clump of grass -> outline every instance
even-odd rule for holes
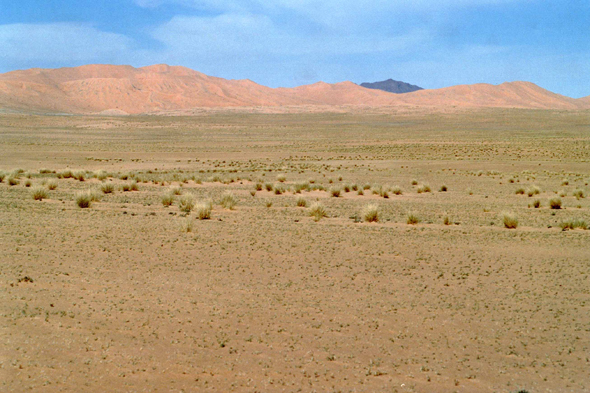
[[[562,230],[566,230],[570,229],[572,230],[577,228],[584,229],[584,230],[588,229],[588,224],[585,220],[581,219],[571,219],[560,223],[560,228],[561,226]]]
[[[566,177],[565,179],[563,179],[561,184],[562,186],[566,186],[569,185],[569,181]]]
[[[426,184],[422,184],[418,186],[417,191],[419,193],[426,193],[431,192],[431,188]]]
[[[516,215],[510,212],[504,212],[502,213],[501,214],[501,218],[505,228],[512,229],[513,229],[517,228],[518,224],[518,219]]]
[[[396,185],[396,186],[391,187],[390,191],[395,195],[400,195],[402,194],[402,190],[401,187],[400,187]]]
[[[340,196],[341,194],[341,188],[339,187],[331,187],[329,191],[331,197],[336,197],[336,198]]]
[[[30,188],[32,184],[31,180],[26,180],[24,184],[26,188],[27,187],[28,188],[29,186]]]
[[[181,232],[187,233],[192,232],[193,228],[193,221],[190,217],[186,217],[185,219],[181,221],[180,228]]]
[[[2,183],[6,177],[7,176],[5,172],[1,171],[0,172],[0,183]]]
[[[447,192],[448,190],[447,186],[445,185],[441,185],[440,189],[439,187],[439,192]]]
[[[87,190],[88,191],[83,191],[76,193],[75,197],[75,201],[79,208],[89,208],[94,198],[91,191]]]
[[[192,210],[195,205],[195,199],[193,195],[191,194],[186,194],[181,196],[178,200],[178,205],[180,210],[184,212],[188,213]]]
[[[536,195],[540,194],[540,190],[539,187],[532,185],[534,186],[530,186],[532,187],[527,188],[526,192],[529,197],[533,197],[531,196]]]
[[[98,170],[100,171],[95,172],[95,175],[97,179],[101,181],[105,180],[108,176],[106,171],[102,170]]]
[[[417,185],[418,183],[418,181],[416,179],[412,179],[411,181],[411,185]]]
[[[195,207],[195,213],[198,219],[203,220],[210,219],[211,217],[212,207],[211,203],[210,203],[206,201],[202,201],[202,202],[197,203]]]
[[[452,222],[449,216],[448,215],[445,215],[444,219],[443,217],[443,224],[448,226],[452,224]]]
[[[562,197],[566,197],[567,195],[566,191],[562,190],[559,191],[559,196]]]
[[[357,192],[357,195],[362,196],[364,195],[363,189],[361,188],[359,188]]]
[[[515,194],[520,195],[524,195],[525,193],[525,189],[523,188],[518,188],[515,192]]]
[[[263,189],[263,185],[260,183],[256,183],[255,186],[255,191],[261,191]]]
[[[266,200],[265,205],[268,208],[272,207],[272,203],[273,204],[271,200]]]
[[[371,189],[371,185],[369,184],[364,184],[363,186],[363,190],[369,190]]]
[[[20,180],[12,175],[10,175],[7,179],[7,183],[11,186],[15,186],[19,184],[20,182]]]
[[[85,181],[86,179],[86,174],[85,172],[80,170],[81,171],[76,171],[72,173],[72,177],[77,180],[81,182]]]
[[[238,201],[236,196],[230,191],[226,191],[222,196],[220,201],[220,205],[224,208],[231,210],[233,210],[237,204]]]
[[[57,173],[57,177],[66,179],[71,178],[73,177],[73,173],[70,169],[66,169],[66,170],[61,171]]]
[[[311,205],[309,212],[309,215],[313,217],[315,221],[319,221],[321,219],[325,217],[327,217],[327,212],[324,206],[318,202],[316,202]]]
[[[277,176],[277,181],[282,183],[286,181],[286,176],[284,174],[280,174],[278,175]]]
[[[42,200],[46,198],[48,198],[48,194],[45,188],[41,186],[36,186],[31,189],[31,195],[34,200]]]
[[[549,205],[551,209],[561,209],[562,203],[561,199],[557,197],[553,198],[552,197],[549,201]]]
[[[541,206],[541,201],[538,199],[536,199],[533,203],[533,207],[536,208],[540,208]]]
[[[300,196],[296,199],[296,206],[299,207],[307,207],[307,200],[304,198]]]
[[[270,192],[271,191],[273,191],[273,184],[271,183],[265,183],[264,187],[265,187],[266,190]]]
[[[577,189],[573,191],[573,196],[576,197],[577,200],[584,198],[585,198],[585,194],[583,190],[581,189]]]
[[[103,194],[109,194],[114,192],[114,185],[111,183],[103,183],[102,185],[101,183],[100,190],[101,190]]]
[[[351,187],[352,192],[353,191],[357,191],[359,190],[359,186],[357,184],[353,184]]]
[[[46,185],[49,191],[50,190],[55,190],[57,188],[58,184],[56,179],[49,179],[51,180],[47,181]]]
[[[169,191],[168,191],[161,197],[161,201],[163,206],[171,206],[174,202],[175,197],[173,193]]]
[[[182,195],[182,191],[181,187],[171,187],[169,190],[169,192],[173,195]]]
[[[378,222],[379,220],[379,211],[378,206],[374,204],[369,204],[371,205],[368,205],[363,209],[362,214],[364,221],[369,222]]]
[[[406,219],[406,223],[410,225],[414,225],[419,223],[421,221],[417,214],[413,212],[409,212],[407,215]]]
[[[350,192],[351,188],[350,185],[346,184],[342,186],[344,187],[342,188],[345,193],[346,193]]]
[[[274,192],[276,195],[280,195],[284,193],[285,191],[285,189],[282,184],[278,184],[273,187]]]
[[[46,168],[41,168],[40,170],[39,168],[39,173],[42,174],[49,174],[54,173],[57,171]]]
[[[255,190],[250,190],[250,195],[253,197],[255,197],[257,191]]]

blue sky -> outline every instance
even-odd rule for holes
[[[232,79],[248,79],[272,87],[289,87],[323,80],[330,83],[348,80],[358,83],[392,78],[431,88],[483,82],[496,84],[506,81],[527,80],[555,92],[577,98],[590,95],[590,0],[323,0],[114,0],[104,1],[72,0],[0,0],[0,72],[35,67],[49,68],[81,65],[91,63],[126,64],[140,66],[162,63],[185,66],[207,74]]]

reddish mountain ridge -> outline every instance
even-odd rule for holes
[[[590,97],[574,99],[553,93],[528,82],[504,83],[498,86],[486,84],[465,85],[433,90],[424,90],[398,95],[378,90],[364,88],[351,82],[329,84],[321,82],[294,88],[269,88],[247,80],[229,80],[209,76],[184,67],[159,65],[137,68],[129,66],[97,65],[88,65],[80,67],[53,69],[31,69],[0,74],[0,108],[20,111],[80,113],[126,113],[133,114],[180,110],[203,107],[264,107],[313,105],[330,106],[351,105],[380,106],[467,107],[505,107],[572,110],[590,108]]]

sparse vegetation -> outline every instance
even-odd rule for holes
[[[562,205],[562,201],[560,198],[556,197],[555,198],[551,198],[549,201],[549,205],[551,209],[561,209]]]
[[[540,194],[540,188],[536,186],[532,186],[528,188],[527,188],[526,192],[529,197],[533,197],[531,196],[536,195]]]
[[[48,194],[45,188],[41,186],[36,186],[32,188],[31,189],[31,195],[34,200],[42,200],[46,198],[48,198]]]
[[[340,197],[341,193],[341,188],[339,187],[331,187],[329,191],[331,197]]]
[[[296,206],[299,207],[307,207],[307,200],[301,196],[296,199]]]
[[[406,219],[406,223],[410,225],[414,225],[420,223],[421,220],[415,212],[409,212],[407,215]]]
[[[431,192],[431,188],[426,184],[422,184],[418,186],[417,191],[419,193],[427,193]]]
[[[212,211],[212,204],[206,201],[202,201],[202,202],[197,203],[195,207],[195,213],[197,217],[199,220],[203,220],[210,219]]]
[[[87,190],[88,191],[83,191],[76,193],[75,197],[75,201],[79,208],[88,208],[90,207],[93,200],[94,200],[94,195],[93,197],[92,192]]]
[[[313,217],[315,221],[319,221],[321,219],[325,217],[327,217],[327,212],[325,208],[321,203],[317,202],[316,202],[311,205],[311,206],[309,210],[309,215]]]
[[[518,219],[516,215],[510,212],[503,212],[501,215],[501,219],[505,228],[512,229],[514,229],[518,227]]]
[[[586,197],[585,196],[584,190],[580,189],[575,189],[572,195],[578,200]]]
[[[371,204],[366,206],[363,210],[362,214],[364,221],[369,222],[378,222],[379,220],[379,210],[378,206],[374,204]]]
[[[440,190],[439,188],[439,192],[447,192],[448,189],[446,185],[441,185]]]
[[[226,191],[222,196],[220,201],[220,205],[224,208],[226,209],[233,210],[237,204],[238,201],[236,196],[230,191]]]
[[[58,185],[58,183],[56,179],[51,179],[47,181],[46,186],[48,190],[53,190],[57,189]]]
[[[183,194],[178,200],[178,206],[180,211],[188,213],[192,210],[195,205],[195,199],[193,195],[191,194]]]
[[[584,229],[584,230],[588,229],[588,224],[585,220],[581,219],[570,219],[560,223],[560,227],[564,230],[568,230],[568,229],[572,230],[577,228]]]
[[[171,206],[174,202],[175,198],[175,194],[173,192],[169,191],[163,194],[161,198],[161,202],[163,206]]]

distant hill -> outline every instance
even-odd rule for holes
[[[375,89],[397,94],[409,93],[414,91],[423,90],[421,87],[403,82],[399,81],[396,81],[392,79],[387,80],[378,82],[370,83],[361,83],[360,86],[371,89]]]
[[[100,65],[87,65],[73,68],[21,70],[0,74],[0,112],[91,113],[115,115],[180,111],[206,107],[244,107],[317,106],[410,107],[462,107],[467,108],[490,107],[553,109],[573,110],[580,109],[590,109],[590,98],[574,99],[553,93],[529,82],[509,82],[498,85],[482,84],[454,86],[440,89],[422,90],[404,94],[394,94],[376,89],[367,89],[351,82],[343,82],[332,84],[322,82],[291,88],[271,88],[257,84],[249,80],[229,80],[209,76],[184,67],[157,65],[139,68],[128,66]]]

